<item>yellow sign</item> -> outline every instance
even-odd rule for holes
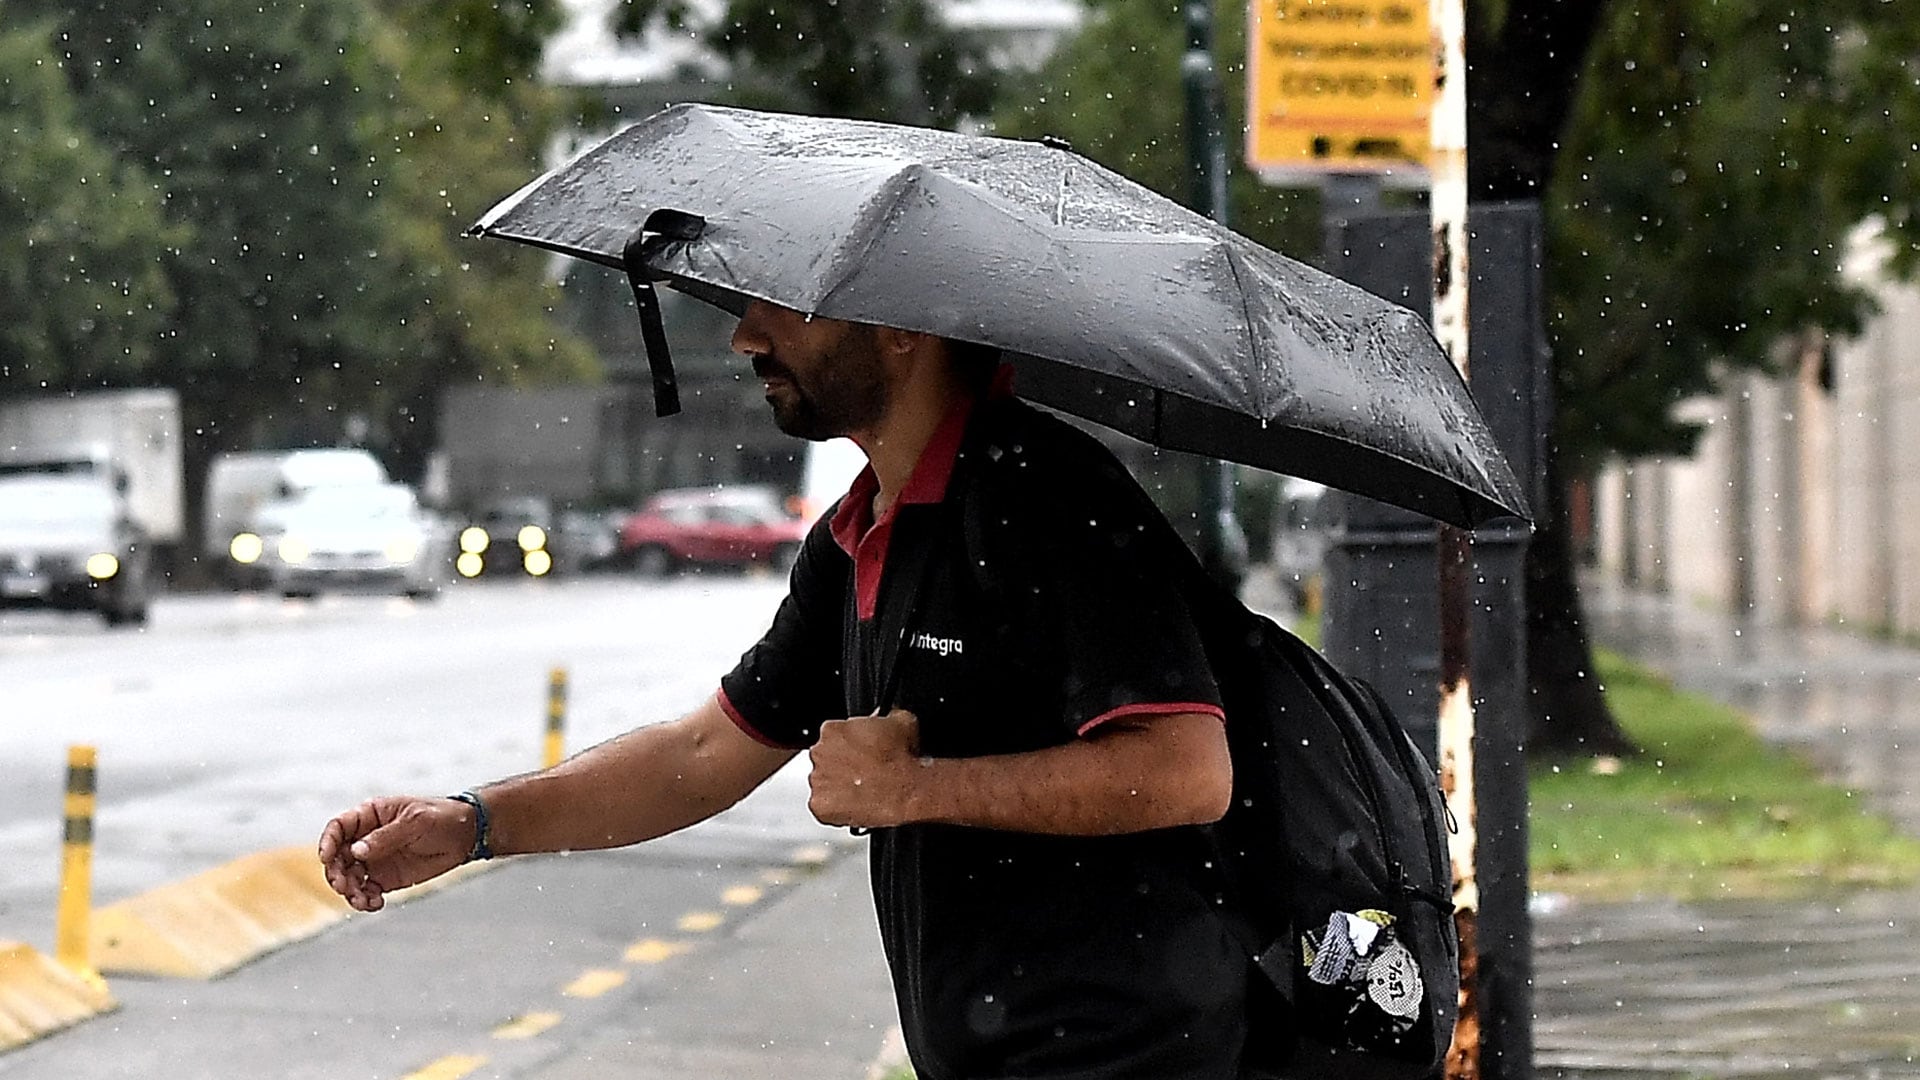
[[[1250,4],[1248,158],[1256,171],[1367,172],[1410,171],[1426,167],[1429,144],[1429,114],[1434,93],[1435,63],[1428,0],[1255,0]]]

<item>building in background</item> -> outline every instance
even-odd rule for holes
[[[1890,284],[1881,271],[1886,251],[1876,228],[1857,231],[1846,264],[1851,280],[1874,291],[1881,309],[1858,337],[1829,339],[1817,334],[1779,343],[1778,376],[1742,374],[1719,396],[1691,401],[1685,409],[1706,428],[1691,459],[1622,461],[1604,470],[1593,487],[1593,554],[1600,570],[1631,584],[1774,622],[1841,622],[1874,632],[1920,635],[1920,286]]]

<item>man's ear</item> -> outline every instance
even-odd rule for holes
[[[934,335],[884,326],[875,326],[875,342],[883,354],[898,357],[907,357],[924,348],[928,343],[937,340]]]

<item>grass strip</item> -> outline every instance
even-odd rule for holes
[[[1633,758],[1535,762],[1530,777],[1530,861],[1533,889],[1599,899],[1668,896],[1684,900],[1793,896],[1844,886],[1903,884],[1920,879],[1920,840],[1899,834],[1886,818],[1870,810],[1856,793],[1823,781],[1811,765],[1759,739],[1741,713],[1705,698],[1676,690],[1667,680],[1616,655],[1601,652],[1597,664],[1615,715],[1643,753]]]

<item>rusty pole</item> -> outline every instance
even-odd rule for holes
[[[1441,784],[1458,830],[1450,838],[1456,924],[1461,939],[1459,1011],[1444,1073],[1449,1080],[1477,1080],[1480,1074],[1481,1027],[1478,1014],[1476,922],[1478,910],[1476,811],[1473,785],[1475,724],[1469,672],[1470,561],[1468,532],[1445,524],[1439,531],[1439,594],[1441,645],[1441,681],[1438,723]],[[1433,322],[1435,334],[1464,380],[1469,374],[1468,327],[1467,140],[1464,0],[1429,0],[1434,39],[1436,82],[1431,119],[1430,207],[1433,239]]]

